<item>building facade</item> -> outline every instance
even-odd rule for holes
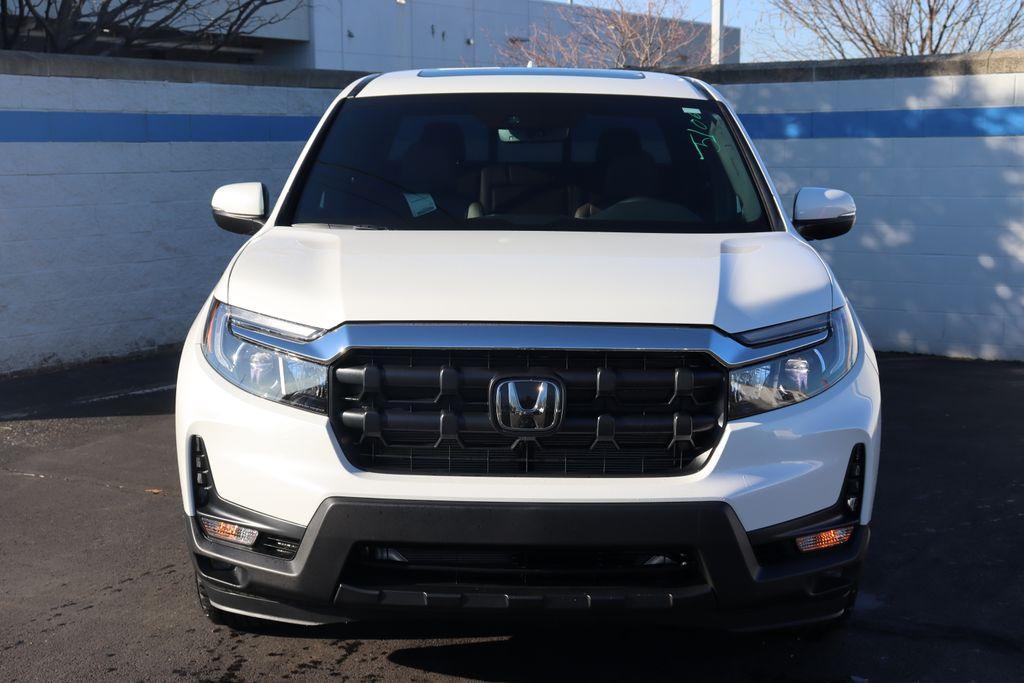
[[[337,69],[361,71],[381,71],[427,67],[490,66],[503,63],[500,46],[510,40],[529,40],[532,25],[557,34],[571,29],[562,16],[564,12],[574,10],[565,3],[536,0],[311,0],[299,15],[308,16],[308,26],[295,16],[289,18],[287,25],[276,25],[273,31],[259,34],[262,52],[255,61],[262,63],[321,69]],[[695,36],[688,54],[681,55],[680,66],[707,63],[710,29],[707,23],[693,22]],[[740,57],[740,29],[728,27],[724,30],[724,53],[728,62],[738,62]]]

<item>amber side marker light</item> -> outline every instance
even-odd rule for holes
[[[257,530],[220,520],[201,516],[199,521],[205,535],[210,538],[251,547],[256,541],[258,534]]]
[[[811,535],[797,537],[796,542],[798,549],[802,552],[811,552],[838,546],[849,541],[853,533],[853,526],[848,526],[831,529]]]

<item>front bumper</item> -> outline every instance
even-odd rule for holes
[[[188,517],[188,537],[203,586],[215,606],[229,611],[300,624],[320,624],[367,618],[481,616],[485,617],[544,616],[626,617],[730,629],[757,629],[817,621],[838,616],[852,604],[855,582],[869,539],[869,527],[860,525],[849,543],[827,551],[783,557],[761,551],[792,542],[792,537],[833,525],[842,519],[837,507],[748,535],[733,511],[726,503],[542,504],[459,503],[331,498],[320,504],[293,560],[270,557],[205,539],[193,517]],[[693,581],[677,586],[536,587],[505,585],[374,585],[372,581],[352,582],[346,563],[358,542],[484,545],[494,547],[546,547],[559,548],[675,546],[693,549],[699,568]]]
[[[201,355],[198,322],[186,342],[179,371],[176,418],[180,476],[190,544],[202,584],[214,605],[226,610],[298,623],[319,624],[367,617],[468,614],[491,615],[644,615],[645,619],[734,628],[760,628],[825,619],[841,614],[851,603],[857,574],[867,546],[879,456],[880,393],[877,370],[864,352],[850,373],[829,390],[802,403],[730,423],[702,470],[684,476],[623,478],[467,477],[383,474],[357,470],[345,456],[326,417],[271,402],[239,390],[218,376]],[[346,583],[345,563],[356,543],[454,544],[564,548],[670,545],[690,548],[698,559],[699,580],[667,588],[647,586],[530,588],[519,585],[377,586],[370,582]],[[216,491],[244,525],[246,513],[258,516],[263,528],[281,526],[281,537],[302,539],[294,559],[281,559],[207,540],[197,528],[189,443],[194,435],[203,438]],[[853,539],[838,548],[800,556],[760,552],[774,543],[793,544],[792,537],[839,524],[856,524]],[[859,519],[837,518],[838,505],[852,450],[863,444],[866,459]]]

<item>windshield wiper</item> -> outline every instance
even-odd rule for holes
[[[334,223],[305,222],[293,223],[291,227],[312,228],[343,229],[370,230],[391,230],[387,226],[364,224]]]

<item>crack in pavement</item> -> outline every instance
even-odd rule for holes
[[[180,492],[175,488],[168,489],[154,486],[146,486],[138,488],[132,485],[114,484],[93,478],[73,475],[57,475],[11,469],[6,467],[0,467],[0,474],[11,476],[18,476],[39,479],[44,479],[67,482],[80,483],[85,483],[111,490],[140,493],[180,498]]]

